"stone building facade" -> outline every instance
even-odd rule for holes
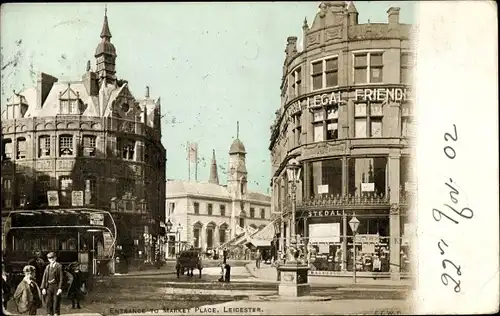
[[[166,152],[161,142],[160,99],[151,97],[148,88],[142,98],[134,97],[126,81],[117,79],[115,66],[118,53],[111,41],[111,34],[107,17],[105,15],[99,43],[95,49],[96,69],[92,70],[90,60],[80,81],[61,82],[55,77],[41,73],[35,86],[13,94],[7,103],[2,114],[2,217],[6,216],[11,210],[34,209],[66,210],[76,206],[110,211],[116,223],[118,239],[117,245],[130,255],[144,245],[144,233],[158,235],[160,221],[164,221],[165,174]],[[57,191],[58,206],[48,202],[48,191]]]
[[[246,231],[252,233],[264,228],[270,223],[271,213],[270,196],[261,193],[248,191],[247,187],[248,177],[245,160],[246,152],[242,142],[237,137],[229,149],[229,163],[227,185],[219,185],[217,166],[214,153],[208,182],[200,182],[176,180],[168,180],[166,186],[166,219],[172,223],[172,228],[170,232],[167,231],[169,251],[164,252],[169,255],[173,254],[179,241],[204,251],[216,248],[229,242]]]
[[[412,49],[409,39],[413,26],[399,22],[399,8],[388,8],[388,23],[358,24],[358,12],[353,3],[347,4],[342,1],[324,1],[320,5],[311,27],[305,19],[303,26],[303,51],[297,51],[297,37],[292,36],[287,39],[281,86],[281,105],[276,112],[276,119],[271,128],[270,150],[272,162],[273,209],[282,214],[280,229],[280,247],[289,244],[291,220],[290,184],[287,178],[286,166],[292,157],[300,161],[301,169],[297,192],[296,232],[305,238],[313,264],[311,273],[334,274],[352,273],[354,264],[364,273],[373,273],[373,260],[377,257],[382,259],[381,272],[396,278],[409,271],[408,259],[410,248],[409,237],[413,234],[409,220],[409,203],[414,184],[411,160],[414,155],[412,94],[411,87]],[[348,223],[354,216],[361,222],[355,240]],[[357,246],[359,256],[353,261],[353,240]]]

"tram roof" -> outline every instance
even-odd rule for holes
[[[57,209],[44,209],[22,210],[16,210],[10,211],[10,214],[30,215],[41,214],[62,215],[73,214],[80,214],[103,213],[109,213],[108,211],[96,209],[88,208],[61,208]]]

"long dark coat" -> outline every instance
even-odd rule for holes
[[[81,272],[77,272],[71,271],[73,272],[70,272],[73,277],[73,279],[69,287],[68,292],[68,298],[71,299],[82,299],[84,294],[81,289],[83,284],[84,284],[84,280],[83,276]]]

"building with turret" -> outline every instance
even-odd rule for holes
[[[143,96],[136,98],[129,88],[128,81],[117,78],[117,50],[113,44],[107,14],[105,14],[99,42],[95,50],[95,68],[88,62],[80,80],[62,82],[53,76],[43,73],[39,74],[36,86],[14,93],[8,100],[2,112],[2,219],[8,218],[11,212],[16,211],[18,215],[9,226],[14,236],[11,242],[12,251],[17,253],[39,249],[43,251],[65,251],[70,249],[94,249],[98,252],[101,247],[115,246],[131,258],[140,253],[149,253],[151,237],[159,234],[159,222],[164,221],[165,175],[166,151],[161,142],[161,99],[152,97],[148,86]],[[102,240],[98,245],[92,244],[92,238],[83,243],[93,230],[82,229],[87,225],[100,222],[102,217],[89,215],[94,211],[108,211],[114,220],[111,230],[117,241]],[[30,243],[24,242],[22,234],[16,236],[15,231],[31,225],[63,231],[62,227],[80,230],[63,235],[47,231],[48,236],[38,236]],[[80,241],[78,247],[69,246],[68,237]],[[77,218],[69,220],[69,216],[76,213]]]
[[[322,1],[311,25],[304,19],[301,52],[297,48],[297,36],[290,36],[287,40],[281,85],[281,99],[271,131],[269,148],[272,162],[272,210],[281,215],[278,234],[281,250],[291,243],[290,227],[294,224],[296,233],[302,237],[310,251],[311,273],[350,275],[355,265],[362,275],[377,273],[372,264],[376,257],[381,259],[380,276],[399,277],[409,270],[408,260],[412,227],[409,220],[410,202],[415,185],[411,164],[414,155],[413,114],[413,97],[411,88],[412,48],[410,41],[412,25],[400,23],[400,9],[393,7],[387,9],[387,23],[358,23],[359,14],[353,2],[335,1]],[[293,157],[299,162],[301,171],[297,186],[295,223],[291,222],[291,187],[285,167]],[[352,231],[349,222],[355,217],[360,221],[357,233]],[[353,259],[355,244],[359,254]]]
[[[166,255],[172,257],[178,250],[178,244],[186,244],[207,251],[217,248],[222,245],[226,245],[239,236],[256,233],[266,227],[270,222],[271,215],[270,204],[270,196],[261,193],[248,191],[247,185],[248,181],[248,175],[245,162],[246,150],[241,140],[237,136],[230,147],[229,154],[229,162],[227,178],[227,185],[220,185],[219,180],[215,152],[214,150],[208,182],[175,180],[167,180],[166,187],[166,220],[172,224],[171,230],[167,232]]]

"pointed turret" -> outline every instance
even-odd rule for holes
[[[110,42],[111,34],[108,22],[107,13],[107,8],[105,8],[105,12],[102,30],[100,35],[101,41],[96,48],[95,52],[95,56],[96,60],[98,77],[101,85],[104,80],[108,84],[114,84],[116,81],[115,61],[117,56],[115,46]]]
[[[214,148],[213,153],[212,162],[210,172],[209,183],[215,184],[219,185],[219,181],[218,174],[216,158],[215,154],[215,150]]]

